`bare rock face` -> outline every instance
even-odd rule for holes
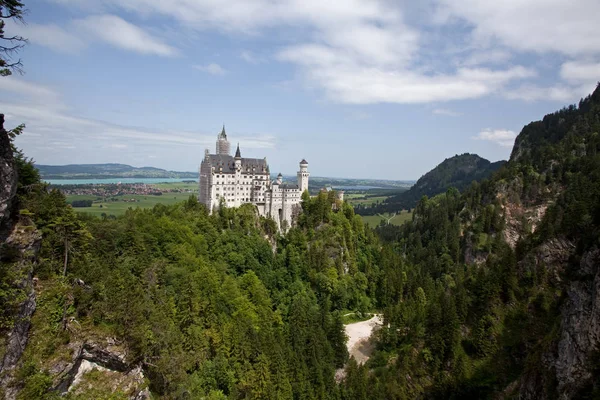
[[[36,308],[36,298],[33,283],[33,266],[36,261],[41,244],[41,233],[32,226],[29,221],[23,221],[14,225],[10,235],[3,244],[4,248],[9,248],[18,254],[14,267],[20,277],[18,281],[14,283],[14,287],[23,292],[25,299],[19,304],[14,321],[14,326],[7,336],[5,353],[0,365],[0,387],[6,387],[5,394],[6,399],[15,399],[17,389],[6,384],[13,378],[13,373],[25,349],[28,339],[31,318]]]
[[[558,352],[555,366],[559,392],[565,399],[577,398],[578,391],[592,379],[591,362],[590,357],[593,350],[600,348],[600,250],[595,249],[583,255],[579,269],[576,273],[580,279],[572,282],[567,289],[568,298],[562,309],[561,333],[558,345]]]
[[[16,193],[18,176],[14,163],[14,159],[10,142],[7,132],[4,128],[4,115],[0,113],[0,240],[3,237],[2,232],[7,230],[7,226],[10,219]]]
[[[106,376],[106,380],[112,384],[109,390],[113,392],[119,390],[129,394],[132,400],[142,400],[150,398],[150,394],[145,385],[145,378],[141,365],[130,365],[126,360],[128,354],[119,346],[109,342],[105,343],[95,342],[73,343],[73,357],[71,362],[55,366],[56,370],[50,371],[57,375],[56,384],[53,390],[63,395],[69,392],[78,393],[84,393],[90,384],[85,379],[87,374],[95,370]]]
[[[531,372],[522,379],[520,390],[520,399],[547,399],[554,398],[557,393],[559,399],[567,400],[580,398],[582,390],[592,385],[593,373],[593,352],[600,349],[600,251],[597,247],[583,254],[578,267],[571,271],[572,279],[566,286],[566,299],[561,308],[561,319],[558,337],[547,349],[541,357],[541,368]],[[556,393],[549,393],[547,388],[555,388]]]

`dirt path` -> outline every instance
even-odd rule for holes
[[[382,324],[381,315],[375,315],[374,317],[368,320],[345,325],[345,332],[348,337],[347,346],[350,356],[354,356],[357,362],[361,364],[367,361],[373,350],[373,346],[370,342],[369,339],[373,331]]]

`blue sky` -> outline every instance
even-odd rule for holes
[[[25,122],[28,128],[16,143],[40,164],[55,164],[116,162],[178,170],[196,170],[207,146],[213,151],[216,136],[224,122],[233,147],[239,141],[244,157],[267,157],[273,172],[295,173],[299,159],[306,158],[314,176],[398,179],[416,179],[446,158],[469,151],[494,161],[508,158],[515,136],[525,124],[591,93],[600,78],[600,37],[597,33],[598,0],[507,0],[503,2],[438,0],[413,1],[395,0],[170,0],[27,0],[26,24],[8,24],[6,31],[27,37],[31,43],[20,53],[27,74],[0,79],[0,111],[6,114],[8,127]]]

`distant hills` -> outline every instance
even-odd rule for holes
[[[158,168],[150,167],[135,167],[125,164],[109,163],[107,164],[74,164],[57,166],[53,165],[36,165],[43,179],[98,179],[121,178],[185,178],[198,179],[198,172],[188,172],[170,171]]]
[[[498,161],[493,163],[475,154],[464,153],[445,160],[420,178],[409,190],[390,197],[384,202],[375,207],[371,207],[357,210],[361,215],[372,215],[385,212],[393,212],[409,208],[413,208],[423,195],[431,197],[444,192],[451,187],[457,188],[459,191],[463,191],[474,181],[479,181],[487,178],[494,172],[504,165],[507,161]]]
[[[126,164],[110,163],[105,164],[81,164],[59,165],[36,165],[43,179],[104,179],[127,178],[155,178],[198,179],[198,173],[194,172],[185,172],[173,171],[152,167],[134,167]],[[405,189],[413,185],[414,181],[396,181],[376,179],[359,179],[343,178],[311,177],[310,182],[310,188],[312,192],[316,192],[321,188],[327,186],[332,186],[345,189],[347,187],[374,187],[386,189]],[[296,175],[283,176],[285,181],[296,181]],[[276,179],[275,174],[271,178]]]

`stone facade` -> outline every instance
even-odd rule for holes
[[[224,127],[218,136],[216,146],[216,154],[210,154],[207,148],[200,167],[199,192],[199,201],[204,204],[211,213],[219,207],[221,203],[228,207],[237,207],[247,203],[254,204],[261,216],[270,217],[276,222],[279,229],[285,231],[295,223],[297,216],[301,209],[300,205],[302,193],[308,189],[309,174],[307,160],[302,160],[299,165],[300,169],[297,173],[297,182],[293,184],[283,182],[281,173],[274,182],[271,179],[269,166],[266,159],[243,158],[238,144],[235,156],[231,156],[229,152],[230,147]]]

